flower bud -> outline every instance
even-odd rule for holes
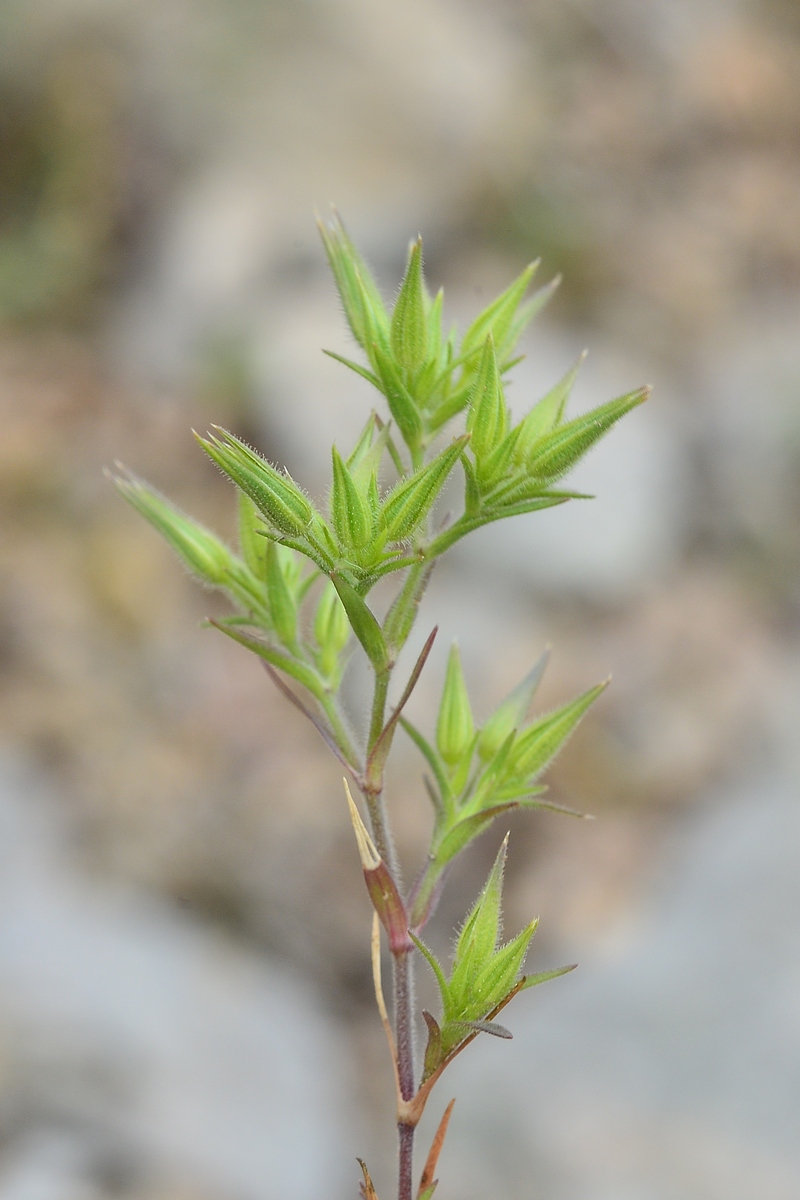
[[[358,561],[362,552],[366,549],[372,539],[373,531],[370,511],[366,499],[357,486],[347,466],[334,445],[332,453],[333,483],[331,497],[331,515],[334,532],[345,557]]]
[[[398,484],[384,501],[382,516],[388,541],[402,540],[410,536],[422,523],[435,502],[469,438],[466,434],[457,439],[426,466]]]
[[[195,434],[200,445],[225,474],[251,498],[258,508],[279,531],[290,537],[299,537],[307,530],[314,514],[312,506],[291,478],[277,470],[238,439],[226,431],[220,430],[220,437],[212,436],[207,440]]]
[[[422,243],[420,238],[411,247],[405,276],[393,310],[390,331],[390,345],[395,361],[409,376],[413,376],[426,362],[428,347],[428,330],[422,270]]]
[[[453,767],[459,764],[471,746],[474,734],[474,724],[471,709],[462,671],[458,646],[454,642],[449,656],[436,733],[437,746],[442,757],[449,766]]]
[[[472,436],[472,448],[479,465],[500,445],[506,435],[508,423],[508,412],[499,373],[492,337],[489,333],[486,340],[477,377],[470,399],[470,414],[466,425]]]
[[[242,565],[218,537],[183,513],[169,501],[129,471],[124,476],[109,474],[116,487],[129,503],[157,529],[193,574],[213,587],[228,584],[236,567]]]

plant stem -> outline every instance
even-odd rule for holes
[[[399,1144],[399,1161],[398,1200],[412,1200],[413,1190],[413,1147],[415,1128],[404,1124],[398,1124]]]
[[[334,697],[328,692],[323,692],[320,698],[320,703],[328,720],[336,743],[345,758],[350,763],[354,770],[357,769],[359,759],[338,705]]]
[[[404,952],[394,956],[394,1010],[398,1077],[401,1095],[404,1100],[410,1100],[414,1094],[414,1035],[412,1010],[413,994],[412,963],[410,952]],[[412,1200],[413,1178],[413,1156],[414,1126],[398,1121],[399,1156],[398,1171],[398,1200]]]
[[[384,723],[386,703],[391,672],[391,667],[384,670],[376,671],[368,741],[368,750],[372,750],[382,731]]]

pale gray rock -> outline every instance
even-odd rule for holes
[[[581,954],[581,970],[518,1000],[507,1017],[516,1039],[507,1050],[486,1038],[454,1068],[448,1085],[461,1099],[444,1171],[461,1200],[508,1195],[535,1195],[542,1200],[727,1200],[791,1200],[800,1194],[800,1145],[796,1136],[800,1095],[800,803],[796,779],[756,779],[734,796],[721,795],[704,812],[687,818],[646,911],[634,926],[609,932],[608,946]]]
[[[0,1115],[7,1137],[0,1172],[2,1200],[48,1200],[106,1191],[101,1180],[110,1162],[115,1171],[208,1196],[292,1200],[344,1195],[355,1148],[350,1148],[348,1079],[341,1038],[303,983],[279,965],[246,950],[150,896],[85,878],[71,861],[56,810],[21,771],[5,763],[0,781],[0,1012],[6,1062]]]

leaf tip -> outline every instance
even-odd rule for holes
[[[343,782],[362,867],[366,871],[373,871],[377,869],[382,861],[357,808],[352,797],[347,780],[343,778]]]

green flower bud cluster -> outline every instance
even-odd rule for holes
[[[424,1062],[423,1080],[431,1077],[466,1042],[482,1031],[503,1038],[511,1038],[509,1031],[492,1019],[519,991],[569,971],[571,967],[561,968],[538,975],[520,977],[527,951],[539,921],[535,918],[512,940],[501,946],[503,880],[508,840],[507,834],[481,893],[463,924],[456,942],[449,980],[433,952],[415,936],[414,942],[430,965],[439,988],[442,1010],[439,1020],[426,1011],[423,1015],[429,1030]]]
[[[327,226],[320,224],[321,234],[351,331],[368,359],[368,368],[338,355],[332,355],[369,380],[386,398],[388,407],[415,465],[435,434],[468,405],[486,339],[492,337],[502,372],[513,366],[512,351],[525,326],[550,298],[558,281],[541,290],[525,305],[522,301],[538,264],[531,264],[510,287],[476,318],[457,348],[455,330],[445,337],[442,326],[443,291],[431,298],[424,281],[421,238],[410,246],[405,276],[390,316],[369,270],[337,217]]]
[[[536,782],[566,742],[589,707],[607,686],[602,682],[561,707],[526,724],[526,716],[547,661],[547,651],[526,678],[511,692],[480,728],[476,729],[456,645],[450,653],[440,705],[434,746],[403,716],[399,721],[425,757],[434,777],[427,782],[436,815],[429,862],[417,886],[412,922],[417,926],[425,921],[429,899],[445,866],[503,813],[515,808],[565,810],[540,798],[546,789]]]

